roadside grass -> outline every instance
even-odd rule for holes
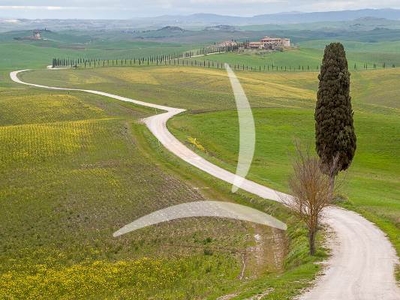
[[[133,123],[141,116],[145,116],[149,113],[135,107],[108,103],[108,99],[91,99],[65,93],[56,93],[27,88],[12,96],[12,91],[0,100],[0,107],[15,117],[6,116],[1,119],[0,136],[0,157],[1,165],[0,202],[1,270],[0,298],[54,298],[63,297],[67,299],[136,297],[142,298],[155,297],[159,299],[185,299],[189,293],[206,296],[211,286],[216,291],[231,286],[237,279],[241,266],[239,253],[247,247],[249,242],[245,237],[251,226],[237,222],[209,219],[184,220],[153,227],[115,239],[111,234],[124,225],[143,215],[171,205],[189,201],[205,200],[205,196],[191,185],[185,183],[170,171],[166,172],[157,164],[147,161],[132,132],[134,128],[144,126]],[[204,255],[204,248],[213,250],[213,255]]]
[[[52,72],[45,70],[36,70],[19,74],[20,78],[27,82],[32,82],[47,85],[88,89],[95,89],[113,93],[118,89],[117,94],[148,102],[187,109],[195,114],[207,111],[232,110],[236,109],[231,90],[230,83],[225,70],[171,66],[107,68],[71,70],[60,70]],[[280,73],[276,72],[270,74],[242,71],[236,74],[247,92],[253,107],[284,107],[288,106],[299,107],[310,107],[314,105],[313,100],[317,85],[314,81],[318,73],[312,72]],[[290,85],[284,83],[290,81]]]
[[[151,115],[152,111],[143,107],[136,107],[124,102],[117,102],[108,98],[73,91],[64,93],[56,92],[50,92],[35,88],[28,88],[19,86],[14,83],[6,83],[4,88],[0,86],[0,126],[21,125],[70,121],[78,121],[91,119],[114,118],[121,117],[139,119]]]
[[[355,111],[355,123],[358,140],[358,149],[351,169],[338,180],[344,182],[338,192],[347,196],[349,200],[346,207],[359,211],[379,225],[389,235],[398,252],[400,248],[399,233],[400,198],[398,190],[400,174],[396,167],[399,163],[398,137],[400,133],[398,125],[399,121],[398,114],[387,115],[361,112]],[[314,138],[313,133],[314,122],[311,110],[287,108],[272,108],[270,109],[257,109],[253,110],[256,123],[257,133],[256,152],[249,176],[252,179],[283,191],[287,191],[287,179],[291,171],[291,157],[295,151],[294,146],[295,141],[299,140],[312,151]],[[234,172],[237,161],[238,132],[232,132],[237,125],[235,112],[224,111],[212,113],[193,115],[188,114],[177,117],[170,122],[170,129],[183,141],[188,132],[202,144],[206,152],[199,152],[214,162]]]
[[[399,196],[396,188],[399,176],[395,166],[398,165],[398,115],[400,104],[397,100],[400,93],[396,85],[399,69],[386,69],[363,71],[352,71],[352,92],[356,131],[358,138],[358,148],[353,165],[348,172],[346,190],[355,209],[366,209],[378,215],[379,219],[386,220],[393,226],[399,226],[398,212]],[[176,67],[146,67],[139,70],[135,68],[121,68],[144,78],[151,75],[162,85],[168,85],[160,95],[158,89],[148,88],[146,92],[137,90],[131,75],[126,80],[119,83],[120,93],[148,101],[161,98],[166,99],[165,104],[177,107],[188,108],[188,112],[170,120],[169,127],[183,141],[189,144],[188,138],[193,138],[206,149],[198,153],[233,172],[236,165],[238,144],[237,118],[229,83],[223,70],[217,70]],[[286,190],[286,180],[291,168],[291,159],[295,139],[299,139],[313,150],[314,128],[313,113],[318,81],[318,72],[279,72],[269,73],[241,72],[237,74],[252,106],[256,122],[257,136],[256,153],[249,177],[281,190]],[[43,84],[51,80],[42,70],[24,74],[24,80],[33,81],[35,77],[40,77]],[[391,230],[391,239],[399,252],[398,230],[396,227]],[[58,83],[62,84],[62,78],[74,70],[59,72]],[[91,70],[93,76],[104,76],[105,70]],[[109,68],[107,74],[111,77],[117,72],[117,68]],[[82,70],[74,73],[88,77],[88,70]],[[167,93],[177,88],[180,93]],[[93,88],[92,84],[81,87]],[[163,75],[168,74],[168,78]]]
[[[320,267],[314,263],[326,255],[322,249],[314,259],[308,256],[304,229],[280,206],[242,192],[238,195],[229,194],[230,187],[181,162],[165,151],[144,127],[133,121],[154,113],[150,110],[105,98],[82,93],[62,93],[24,87],[10,82],[8,70],[43,67],[51,63],[51,57],[72,57],[117,59],[182,52],[196,47],[176,44],[137,42],[96,42],[90,45],[71,45],[77,38],[65,36],[45,43],[2,41],[0,48],[3,57],[0,61],[0,116],[1,160],[0,209],[0,298],[61,297],[68,299],[121,298],[190,299],[194,297],[211,299],[236,292],[238,300],[270,291],[266,299],[284,299],[295,295],[310,282]],[[143,67],[138,68],[107,68],[50,72],[36,71],[22,75],[24,80],[52,85],[97,89],[146,101],[190,109],[188,113],[178,117],[168,125],[185,142],[191,136],[205,147],[206,152],[200,154],[232,171],[236,164],[238,134],[235,107],[226,71],[177,67]],[[379,69],[384,61],[388,69],[371,72],[352,72],[353,105],[356,110],[356,129],[359,136],[359,149],[342,192],[349,200],[342,205],[361,212],[376,223],[388,234],[400,254],[398,171],[398,96],[397,85],[398,69],[389,69],[392,63],[400,66],[396,43],[368,43],[347,46],[350,69],[356,63],[360,71],[364,62],[377,63]],[[317,72],[277,72],[271,73],[237,72],[254,109],[258,138],[255,161],[250,174],[252,179],[284,191],[294,140],[299,137],[313,148],[313,112]],[[116,239],[110,238],[113,231],[143,215],[172,204],[206,199],[227,200],[251,205],[272,214],[290,225],[286,235],[258,228],[246,223],[211,219],[182,220],[149,228]],[[298,50],[261,56],[247,55],[232,57],[226,54],[202,58],[257,66],[261,64],[318,66],[326,40],[317,47],[304,45]],[[238,280],[242,265],[242,254],[256,246],[253,236],[256,232],[268,241],[263,249],[266,259],[260,263],[250,254],[244,280]],[[288,252],[277,267],[273,256],[283,254],[276,246],[284,244]]]
[[[290,299],[309,286],[322,269],[318,262],[327,258],[328,253],[324,246],[324,235],[318,236],[317,240],[318,248],[316,256],[309,256],[308,243],[306,229],[288,210],[279,203],[269,201],[255,196],[247,192],[240,190],[235,194],[230,194],[228,198],[233,199],[238,203],[251,206],[272,215],[286,223],[288,228],[284,238],[274,235],[267,237],[267,244],[274,245],[273,247],[282,247],[282,241],[286,250],[283,256],[278,257],[274,254],[274,260],[284,264],[282,269],[266,268],[259,265],[263,258],[271,258],[270,253],[264,249],[258,259],[254,261],[250,259],[246,262],[250,270],[245,273],[245,280],[230,290],[226,290],[226,295],[234,295],[232,299],[244,299],[269,291],[265,299]],[[207,189],[212,187],[209,191],[213,191],[212,198],[224,201],[232,186],[222,181],[216,181],[212,176],[186,164],[182,164],[181,160],[172,154],[161,145],[157,141],[147,130],[142,129],[143,133],[143,145],[147,145],[151,151],[147,151],[164,162],[163,166],[169,169],[171,168],[177,172],[184,178],[191,180],[196,177],[197,185]],[[255,226],[255,234],[262,234],[267,228],[260,226]],[[214,299],[222,294],[215,293],[208,299]],[[215,194],[216,191],[222,191],[222,193]],[[250,252],[255,250],[249,247]],[[325,227],[320,229],[325,232]]]
[[[48,91],[4,82],[0,91],[0,160],[1,164],[0,201],[0,236],[2,241],[0,255],[0,298],[122,299],[185,299],[202,298],[213,299],[236,290],[239,296],[243,285],[247,294],[255,294],[259,287],[272,288],[278,295],[292,295],[308,284],[318,269],[312,263],[325,255],[323,250],[317,258],[308,258],[306,242],[300,232],[305,231],[282,206],[242,193],[232,196],[229,185],[220,183],[180,161],[165,150],[138,120],[154,111],[102,97],[76,92]],[[115,239],[111,234],[121,227],[144,215],[165,207],[185,202],[205,199],[237,202],[257,207],[288,223],[290,227],[288,235],[280,231],[253,225],[245,222],[207,218],[180,220],[146,228]],[[245,278],[240,280],[243,254],[246,260]],[[257,244],[255,233],[266,241],[255,251]],[[255,287],[252,282],[257,279],[266,279]],[[134,75],[130,80],[137,80]]]
[[[163,105],[179,107],[198,111],[209,110],[215,110],[222,106],[234,108],[234,101],[232,101],[229,80],[226,76],[224,70],[219,70],[179,67],[152,67],[103,68],[55,71],[51,73],[45,70],[37,70],[21,74],[21,78],[26,81],[56,86],[69,87],[74,87],[99,90],[149,102]],[[70,83],[70,78],[74,79]]]
[[[104,90],[141,100],[190,109],[188,112],[176,117],[168,123],[173,133],[190,147],[196,147],[187,140],[191,137],[204,147],[205,152],[195,150],[213,162],[233,172],[237,163],[238,139],[237,118],[229,82],[223,70],[202,69],[178,67],[143,67],[139,68],[112,68],[84,70],[66,70],[54,72],[36,71],[23,74],[23,79],[30,82],[62,86],[66,86],[69,75],[80,77],[72,87]],[[342,176],[344,183],[340,192],[348,200],[341,205],[357,211],[376,223],[388,234],[396,249],[400,253],[399,228],[400,203],[398,191],[399,175],[395,166],[399,164],[397,141],[399,135],[398,102],[394,99],[399,92],[394,82],[399,69],[352,72],[352,92],[356,131],[358,138],[358,148],[354,162],[348,173]],[[256,122],[257,138],[256,151],[249,178],[286,192],[286,182],[291,170],[291,159],[294,149],[294,141],[298,139],[313,150],[314,128],[313,114],[318,72],[276,72],[272,73],[236,72],[251,103]],[[236,295],[238,299],[274,288],[266,299],[281,299],[297,293],[315,274],[320,268],[313,264],[316,260],[308,260],[305,240],[296,247],[297,239],[288,232],[289,249],[298,260],[296,264],[290,264],[290,253],[286,256],[285,271],[280,274],[267,272],[240,285],[236,290],[243,292]],[[185,180],[206,180],[207,184],[199,185],[207,188],[229,190],[229,186],[214,180],[201,172],[180,162],[170,154],[145,130],[138,127],[135,137],[141,137],[139,145],[146,145],[145,141],[150,141],[150,147],[143,152],[155,154],[155,161],[163,161],[162,166],[175,171]],[[237,202],[245,201],[268,212],[273,211],[275,216],[288,221],[290,227],[295,226],[286,215],[276,209],[267,208],[266,203],[242,192],[244,198],[236,199]],[[91,83],[91,77],[101,78],[103,88],[97,83]],[[221,288],[228,294],[236,289],[232,288]],[[324,251],[318,257],[324,257]],[[214,293],[221,295],[221,290]],[[222,196],[214,194],[213,198]]]
[[[342,205],[359,212],[376,223],[388,234],[398,253],[400,253],[400,195],[398,190],[400,174],[398,167],[400,154],[399,141],[400,132],[399,105],[398,99],[400,92],[396,80],[400,73],[398,69],[354,72],[352,78],[353,108],[355,112],[355,125],[358,142],[358,147],[354,161],[349,171],[339,177],[339,181],[343,181],[340,193],[348,196],[348,201]],[[313,114],[314,105],[309,106],[310,102],[306,101],[303,107],[293,107],[298,103],[288,99],[288,107],[264,108],[253,109],[256,124],[257,138],[255,155],[249,177],[254,180],[287,192],[286,182],[291,170],[291,157],[294,152],[294,141],[299,140],[312,150],[314,146],[314,125]],[[206,148],[204,155],[223,167],[233,170],[236,164],[238,144],[237,118],[235,111],[220,111],[194,115],[187,113],[170,120],[169,127],[183,142],[188,133]],[[247,89],[244,82],[244,88],[251,102],[252,95],[251,89]],[[293,82],[282,78],[282,83],[293,87]],[[270,97],[267,93],[264,100],[268,101]],[[270,81],[271,76],[266,76],[265,81]],[[251,72],[243,76],[253,77]]]

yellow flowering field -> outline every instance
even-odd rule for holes
[[[80,120],[104,118],[107,114],[100,107],[84,101],[75,94],[63,93],[45,93],[35,90],[27,95],[5,92],[0,99],[0,125],[6,125],[29,124]]]
[[[165,169],[156,158],[149,158],[147,139],[142,136],[144,127],[136,122],[143,112],[127,104],[116,104],[107,99],[59,93],[33,91],[24,96],[19,91],[7,91],[7,97],[0,99],[0,110],[10,115],[0,117],[0,235],[0,299],[184,299],[196,295],[206,295],[217,293],[237,282],[241,269],[241,253],[248,243],[246,237],[247,225],[228,221],[208,219],[182,220],[148,228],[116,239],[111,235],[121,227],[139,217],[170,205],[206,199],[197,187],[183,181],[172,172]]]
[[[172,264],[165,261],[154,259],[150,259],[145,257],[135,261],[120,261],[115,263],[104,261],[97,261],[58,268],[51,268],[44,264],[35,266],[30,270],[23,272],[11,270],[0,275],[0,299],[93,299],[97,298],[120,299],[128,296],[132,299],[146,299],[149,295],[161,293],[164,289],[170,288],[180,280],[182,275],[182,271],[180,267],[176,268]]]
[[[19,162],[27,163],[28,162],[43,162],[48,159],[53,157],[60,156],[71,155],[83,148],[91,147],[91,138],[96,127],[96,122],[83,120],[83,121],[41,124],[32,124],[12,126],[6,126],[0,127],[0,161],[4,164]]]

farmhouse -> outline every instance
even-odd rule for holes
[[[273,50],[279,48],[283,48],[290,47],[291,45],[290,39],[286,38],[275,38],[266,36],[263,38],[258,42],[249,42],[247,46],[248,49],[271,49]]]
[[[262,39],[261,40],[261,44],[262,44],[264,48],[266,48],[270,46],[275,46],[290,47],[290,39],[286,38],[272,38],[267,36]]]
[[[249,48],[252,49],[261,49],[262,47],[262,46],[261,42],[250,42],[248,45]]]

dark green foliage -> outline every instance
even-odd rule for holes
[[[349,167],[354,156],[356,148],[356,137],[353,124],[353,112],[351,104],[351,98],[349,94],[350,86],[350,74],[348,70],[348,65],[343,45],[339,43],[332,43],[326,47],[319,76],[319,86],[315,111],[316,149],[318,154],[321,159],[321,164],[323,172],[333,177],[340,171],[345,170]]]

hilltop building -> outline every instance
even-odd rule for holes
[[[273,50],[279,48],[286,48],[291,47],[291,43],[290,39],[286,38],[275,38],[266,36],[257,42],[249,42],[247,48],[252,49],[269,49]]]
[[[262,39],[261,40],[261,44],[262,44],[264,48],[266,48],[270,46],[277,46],[290,47],[291,45],[290,39],[286,38],[272,38],[267,36]]]

